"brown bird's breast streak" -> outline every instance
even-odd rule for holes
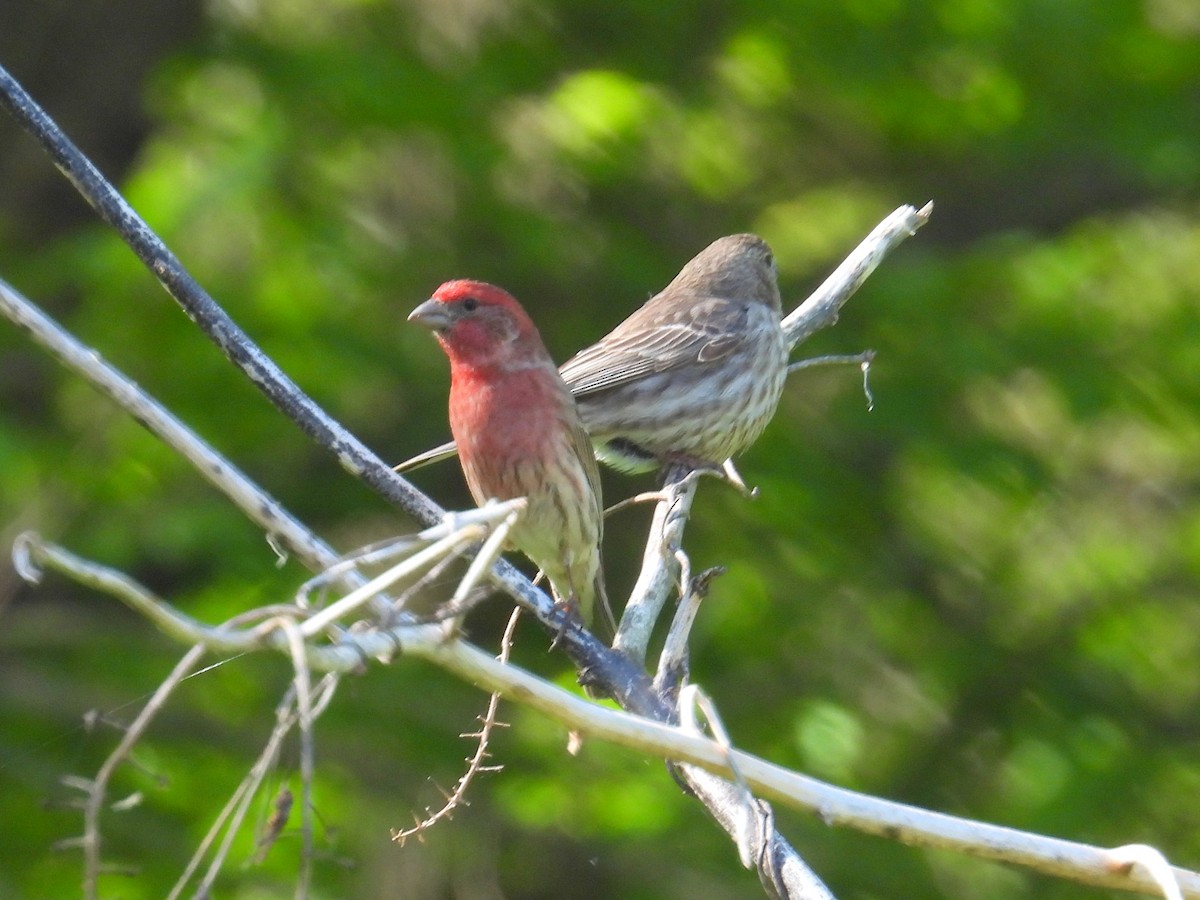
[[[681,453],[694,459],[718,465],[753,443],[773,416],[786,379],[787,349],[777,313],[765,304],[741,304],[712,297],[700,305],[704,326],[658,327],[653,341],[622,347],[620,329],[612,333],[603,361],[583,354],[563,367],[562,374],[569,387],[576,392],[580,415],[593,440],[621,439],[659,456]],[[644,419],[636,411],[645,410]]]

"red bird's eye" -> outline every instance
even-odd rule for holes
[[[462,302],[463,309],[467,312],[473,312],[478,308],[479,302],[476,298],[468,297]]]

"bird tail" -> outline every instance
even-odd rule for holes
[[[402,474],[451,457],[457,453],[456,444],[452,441],[426,451],[394,466],[392,470]]]

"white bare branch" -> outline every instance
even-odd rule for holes
[[[901,242],[911,236],[929,220],[933,210],[933,203],[929,202],[919,210],[910,205],[901,206],[883,220],[800,306],[781,320],[789,347],[793,348],[817,331],[836,323],[840,309],[870,275],[886,255]]]

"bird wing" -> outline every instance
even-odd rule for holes
[[[582,425],[582,420],[576,417],[571,427],[571,437],[574,451],[578,457],[587,477],[590,489],[591,496],[597,512],[601,536],[603,531],[603,505],[599,470],[596,462],[592,443],[588,433]]]
[[[746,305],[722,298],[707,297],[676,310],[650,301],[597,343],[585,349],[562,365],[559,372],[576,397],[614,388],[649,375],[683,366],[714,363],[746,344],[745,323],[748,313]]]
[[[597,543],[602,546],[604,515],[599,469],[597,465],[591,440],[580,419],[576,417],[571,428],[571,436],[574,448],[588,480],[598,528]],[[607,594],[602,563],[597,569],[594,585],[594,600],[610,636],[616,634],[616,621]]]

